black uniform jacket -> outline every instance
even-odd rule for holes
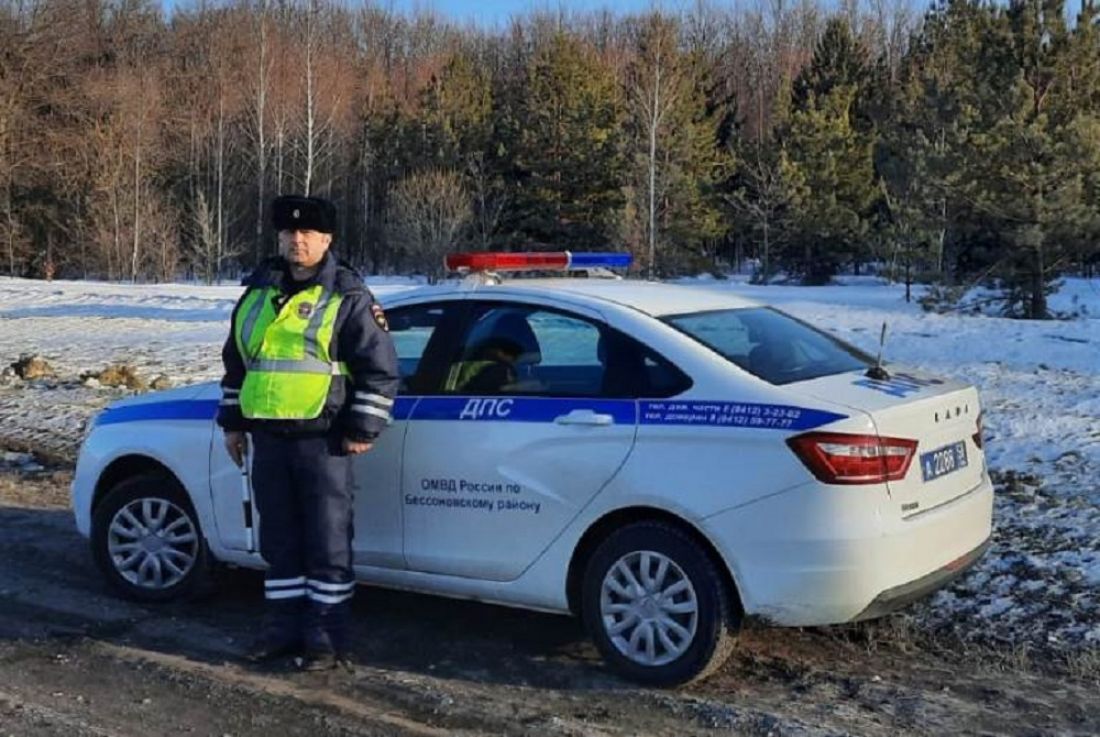
[[[234,401],[238,396],[246,375],[246,366],[235,341],[233,329],[244,295],[234,308],[228,337],[222,351],[225,373],[221,383],[224,398],[219,407],[217,422],[225,431],[244,431],[259,430],[284,435],[313,435],[335,430],[350,440],[370,442],[387,426],[387,420],[377,414],[353,410],[368,407],[391,411],[399,380],[395,349],[387,330],[384,316],[360,276],[354,269],[327,252],[316,275],[311,280],[296,282],[290,277],[288,264],[280,257],[264,261],[244,282],[247,291],[275,286],[288,298],[298,291],[318,284],[343,296],[337,315],[329,351],[332,360],[345,362],[351,376],[334,376],[325,405],[319,417],[309,420],[250,420],[243,417],[239,405]]]

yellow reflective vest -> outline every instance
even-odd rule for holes
[[[246,372],[240,395],[241,414],[248,419],[307,420],[319,417],[326,403],[333,376],[348,373],[343,365],[332,360],[329,349],[342,296],[316,285],[296,293],[276,309],[276,300],[283,295],[277,287],[253,289],[244,298],[234,321],[234,339],[245,364]]]

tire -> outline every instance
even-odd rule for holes
[[[211,563],[210,556],[196,513],[187,495],[175,479],[165,474],[146,474],[124,480],[111,489],[97,507],[93,516],[91,542],[94,560],[112,589],[125,598],[143,602],[166,602],[191,596],[204,590],[208,583]]]
[[[582,614],[587,630],[607,662],[625,678],[650,686],[666,687],[681,685],[704,678],[721,666],[733,651],[741,618],[723,576],[707,551],[680,527],[661,521],[632,523],[613,532],[597,548],[587,564],[582,585]]]

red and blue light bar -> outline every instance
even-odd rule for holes
[[[445,258],[446,269],[450,271],[521,271],[544,270],[566,271],[576,269],[603,268],[628,268],[632,262],[632,255],[628,253],[608,252],[564,252],[481,252],[449,254]]]

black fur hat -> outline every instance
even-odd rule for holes
[[[323,233],[333,234],[336,229],[336,208],[332,202],[323,198],[294,195],[276,197],[272,204],[272,221],[276,230],[312,230]]]

